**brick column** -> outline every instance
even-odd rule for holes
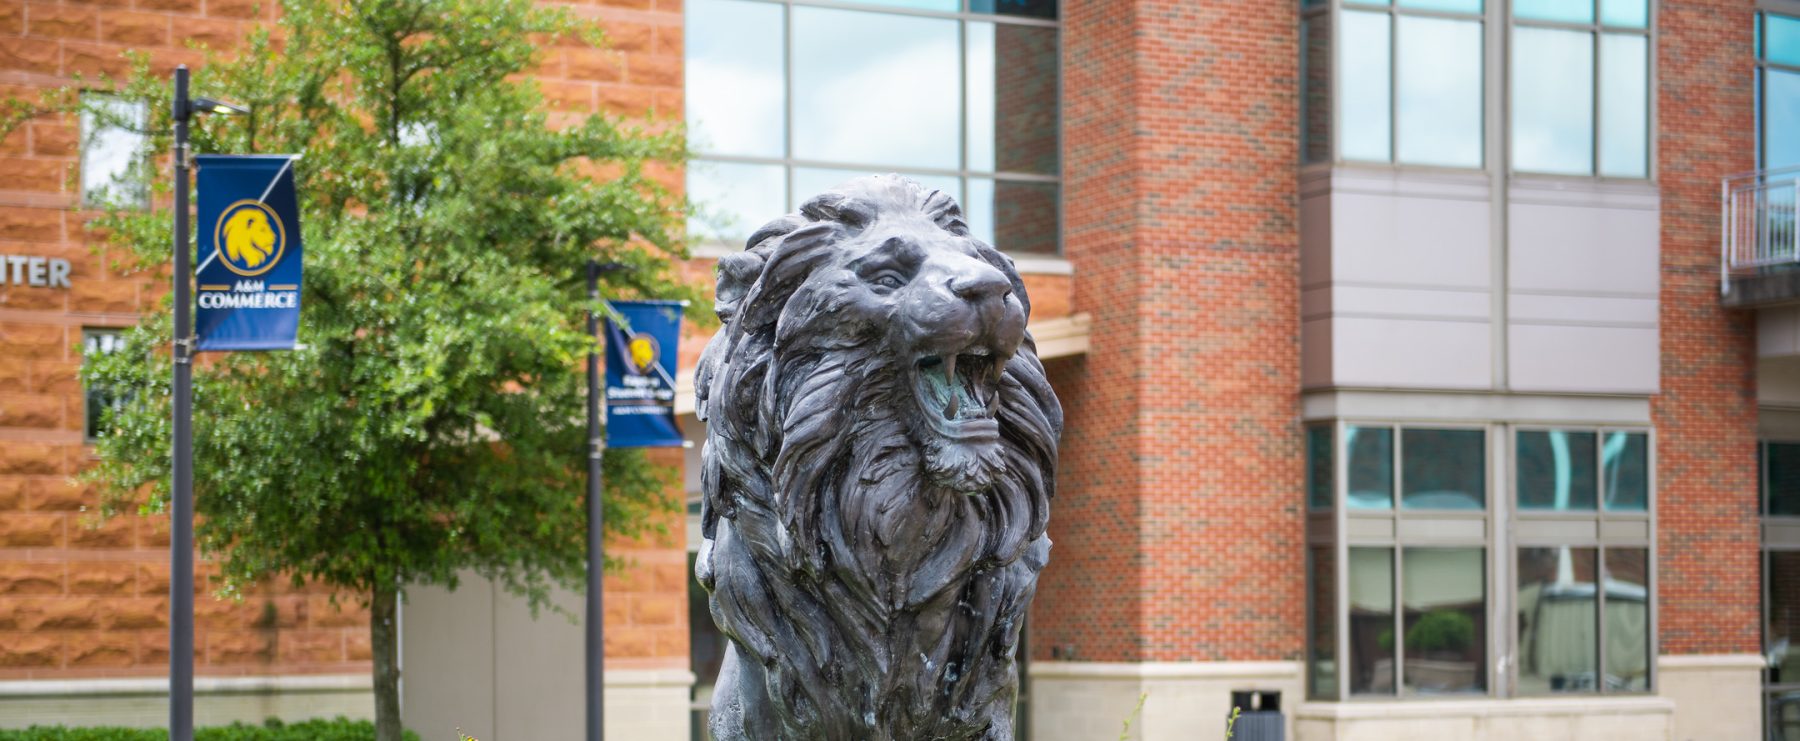
[[[1241,0],[1099,2],[1074,0],[1064,4],[1065,253],[1075,268],[1074,309],[1093,314],[1091,349],[1085,358],[1054,369],[1067,414],[1059,489],[1050,529],[1055,546],[1035,607],[1032,639],[1035,660],[1094,662],[1298,661],[1303,646],[1302,455],[1299,416],[1297,161],[1297,21],[1293,3]]]

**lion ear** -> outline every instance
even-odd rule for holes
[[[721,321],[728,322],[738,313],[742,300],[756,283],[773,248],[768,243],[792,232],[806,223],[802,218],[791,214],[772,221],[757,230],[746,242],[746,250],[723,257],[718,261],[716,275],[715,309]]]

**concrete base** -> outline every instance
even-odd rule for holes
[[[197,726],[226,725],[235,722],[258,723],[272,717],[290,721],[341,716],[364,720],[374,717],[370,675],[301,676],[196,678],[194,715]],[[0,682],[0,728],[22,728],[34,725],[168,727],[168,681],[164,679],[33,680]]]
[[[1660,695],[1673,701],[1675,709],[1672,739],[1676,741],[1752,741],[1763,738],[1763,717],[1761,684],[1765,658],[1756,654],[1725,654],[1721,655],[1664,655],[1659,657],[1657,678]]]
[[[401,611],[402,714],[405,726],[425,739],[454,739],[458,730],[481,739],[577,739],[585,736],[584,663],[585,629],[565,616],[545,610],[534,620],[524,599],[502,591],[485,579],[467,578],[455,593],[441,588],[412,588]],[[622,666],[609,662],[604,681],[605,733],[608,738],[636,741],[690,741],[692,674],[679,659],[676,666]],[[578,595],[558,593],[555,601],[578,615],[584,604]]]
[[[1266,689],[1282,691],[1283,703],[1296,703],[1302,694],[1302,665],[1298,662],[1229,662],[1117,663],[1033,661],[1029,665],[1032,741],[1086,741],[1121,738],[1133,741],[1222,741],[1231,705],[1230,691],[1245,689]],[[1129,733],[1120,735],[1129,720]],[[1294,738],[1290,722],[1287,737]]]
[[[1461,741],[1512,741],[1519,738],[1537,741],[1668,741],[1675,704],[1664,698],[1648,696],[1588,698],[1428,699],[1405,701],[1360,701],[1336,703],[1302,703],[1294,712],[1295,741],[1387,741],[1391,739],[1457,739]]]

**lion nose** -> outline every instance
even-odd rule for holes
[[[978,265],[950,277],[949,286],[952,293],[970,302],[978,302],[991,297],[1002,297],[1011,292],[1012,285],[1001,272],[985,265]]]

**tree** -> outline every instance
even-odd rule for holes
[[[298,351],[205,355],[195,371],[195,484],[200,548],[220,563],[227,590],[273,577],[328,584],[364,599],[371,610],[378,739],[399,741],[396,604],[408,584],[456,585],[459,570],[472,569],[541,604],[554,584],[579,589],[585,571],[583,360],[592,343],[583,326],[583,263],[592,256],[635,267],[614,275],[608,295],[702,298],[671,277],[670,259],[680,256],[681,204],[652,175],[683,153],[678,131],[648,132],[603,115],[553,122],[528,74],[543,43],[598,43],[597,28],[525,0],[284,0],[278,28],[256,32],[232,58],[212,60],[194,73],[194,94],[246,103],[249,116],[199,118],[192,137],[197,153],[302,153],[296,169],[307,270]],[[170,322],[166,304],[128,334],[124,352],[89,359],[84,380],[127,400],[109,414],[90,479],[104,487],[109,505],[162,510],[169,480]],[[636,532],[663,503],[664,476],[633,451],[613,451],[606,457],[606,523],[612,531]],[[171,219],[165,209],[108,211],[93,224],[141,270],[167,272]],[[139,58],[121,93],[148,101],[155,162],[166,162],[170,128],[167,80]],[[45,100],[66,106],[77,98],[62,90]],[[171,185],[164,174],[153,190],[165,197]]]

